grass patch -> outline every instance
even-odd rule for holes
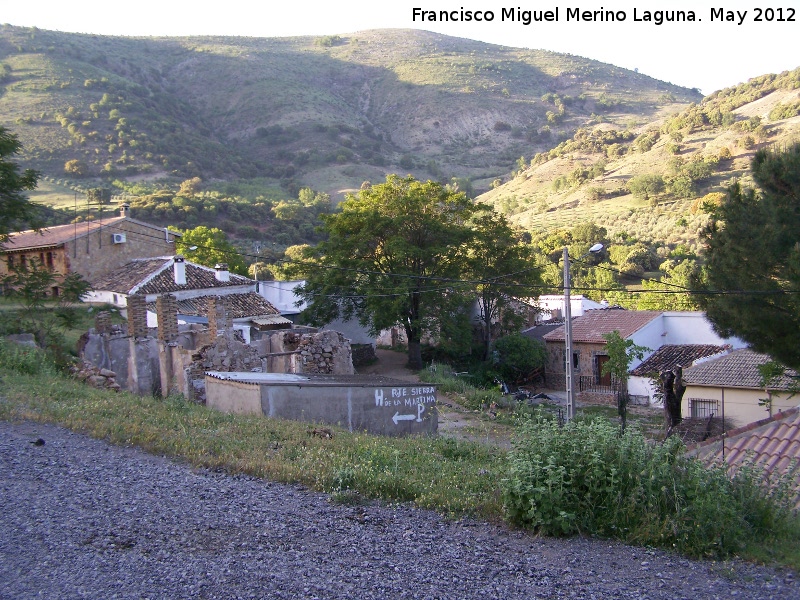
[[[470,410],[480,410],[489,406],[493,403],[500,403],[502,399],[500,392],[496,390],[477,387],[471,383],[468,377],[455,374],[450,366],[439,363],[432,363],[430,367],[419,372],[418,375],[423,382],[437,384],[439,392],[452,395],[461,405]]]
[[[52,422],[119,445],[134,445],[152,453],[183,459],[195,466],[213,468],[286,482],[299,483],[320,491],[331,492],[341,499],[360,497],[406,502],[456,515],[470,514],[491,520],[502,515],[499,486],[505,467],[505,451],[473,442],[426,437],[384,438],[338,430],[330,441],[308,436],[309,424],[250,416],[228,415],[176,398],[160,399],[96,390],[50,371],[45,374],[25,374],[0,365],[0,419]]]
[[[333,439],[311,437],[309,424],[261,417],[224,414],[176,397],[161,399],[93,389],[62,375],[36,351],[0,344],[0,420],[24,420],[55,423],[117,445],[139,447],[148,452],[176,458],[195,466],[304,485],[330,494],[333,503],[352,505],[376,499],[394,502],[408,502],[452,516],[470,515],[496,523],[502,519],[549,534],[592,533],[636,544],[672,548],[692,556],[728,556],[734,553],[749,559],[800,569],[800,553],[796,544],[800,521],[775,508],[751,485],[735,485],[717,472],[709,483],[701,479],[705,467],[683,459],[678,447],[654,446],[656,457],[643,469],[633,460],[650,452],[646,443],[631,430],[621,439],[616,426],[602,419],[591,420],[603,444],[591,446],[589,436],[565,428],[563,440],[552,416],[543,424],[519,427],[514,453],[494,445],[442,437],[385,438],[335,429]],[[557,441],[553,453],[563,457],[574,451],[568,463],[537,470],[549,480],[541,485],[530,483],[536,455],[547,452],[548,439]],[[695,484],[688,495],[677,494],[665,482],[670,465],[679,463]],[[530,504],[527,494],[560,488],[560,496],[546,515],[541,504]],[[578,468],[585,458],[590,463],[589,494],[574,487],[581,476],[566,476],[569,468]],[[624,452],[617,463],[603,453],[619,439]],[[664,516],[663,508],[671,504],[680,508],[676,518]],[[529,519],[541,515],[549,528]],[[709,541],[697,536],[710,531]]]
[[[631,426],[621,435],[618,428],[603,419],[576,419],[561,427],[551,418],[538,416],[522,426],[510,457],[510,474],[504,485],[505,510],[510,521],[548,535],[573,535],[578,533],[616,538],[629,543],[670,548],[693,557],[724,558],[748,551],[749,547],[770,548],[776,543],[786,545],[796,542],[797,514],[792,510],[797,484],[786,479],[770,488],[762,486],[763,474],[758,468],[740,467],[735,476],[729,477],[724,467],[711,467],[684,454],[684,446],[678,438],[671,437],[662,444],[651,444]]]

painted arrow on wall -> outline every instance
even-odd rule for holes
[[[418,417],[414,414],[406,415],[400,415],[399,412],[396,412],[392,419],[395,425],[397,425],[399,421],[407,421],[414,420]]]

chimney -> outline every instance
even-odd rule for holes
[[[224,282],[230,282],[230,274],[228,270],[228,263],[220,263],[215,265],[216,272],[215,276],[217,281]]]
[[[175,285],[186,285],[186,273],[185,258],[181,255],[176,255],[173,260],[174,274]]]
[[[123,203],[120,207],[120,216],[124,218],[130,218],[130,204],[126,203]]]

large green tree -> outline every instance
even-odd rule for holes
[[[177,249],[183,253],[189,261],[206,266],[213,267],[217,264],[222,263],[228,264],[229,270],[240,275],[247,276],[247,267],[240,253],[228,240],[225,232],[217,228],[211,228],[204,226],[199,226],[185,231],[177,230],[183,234],[177,244]]]
[[[769,354],[793,369],[800,368],[800,237],[800,143],[782,151],[758,151],[752,162],[752,175],[759,189],[744,189],[738,184],[731,186],[727,197],[712,213],[712,221],[703,233],[706,266],[702,282],[707,292],[700,297],[700,302],[718,332],[724,336],[736,335],[750,344],[755,350]]]
[[[473,203],[465,195],[433,181],[421,182],[412,178],[389,175],[384,183],[364,187],[355,195],[350,195],[341,205],[341,212],[322,216],[326,240],[306,251],[304,261],[294,263],[293,273],[307,280],[300,293],[309,304],[306,315],[312,322],[325,323],[338,317],[357,318],[374,333],[399,324],[404,327],[409,347],[409,365],[413,368],[422,368],[421,344],[424,334],[439,334],[441,324],[461,311],[467,289],[459,280],[465,272],[465,255],[474,234],[470,224],[478,214],[489,211],[488,207]]]
[[[477,287],[477,292],[484,345],[484,360],[488,359],[495,331],[499,328],[501,333],[509,333],[518,329],[529,308],[525,301],[538,295],[538,289],[542,283],[538,268],[535,264],[534,247],[524,241],[524,234],[513,229],[502,215],[490,211],[479,216],[473,223],[474,237],[468,252],[466,265],[468,274]]]
[[[21,151],[21,144],[16,136],[0,125],[0,249],[8,241],[10,233],[38,226],[39,210],[38,206],[32,203],[23,192],[27,190],[34,190],[37,184],[39,175],[36,171],[28,169],[21,172],[17,164],[8,159]]]

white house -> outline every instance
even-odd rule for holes
[[[218,264],[214,269],[186,261],[182,255],[134,260],[92,282],[94,290],[84,297],[85,302],[110,304],[124,310],[127,306],[127,297],[134,295],[144,295],[147,306],[148,327],[158,327],[155,305],[157,297],[167,293],[175,296],[178,306],[178,323],[207,323],[208,297],[221,297],[233,327],[241,332],[247,342],[250,337],[250,327],[254,325],[263,328],[291,326],[291,321],[281,317],[277,309],[255,292],[255,281],[229,272],[226,264]]]
[[[537,321],[546,321],[554,319],[560,319],[564,317],[565,299],[563,295],[553,295],[541,295],[534,304],[540,312],[537,316]],[[594,301],[582,295],[571,295],[570,300],[571,315],[574,317],[582,316],[587,310],[601,309],[606,308],[608,304]]]
[[[295,292],[297,288],[304,284],[304,280],[276,281],[258,281],[259,294],[278,310],[281,315],[296,323],[300,312],[306,308],[307,304]],[[376,342],[375,338],[355,319],[347,320],[337,319],[320,328],[332,330],[342,333],[353,344],[369,344],[374,346]]]

